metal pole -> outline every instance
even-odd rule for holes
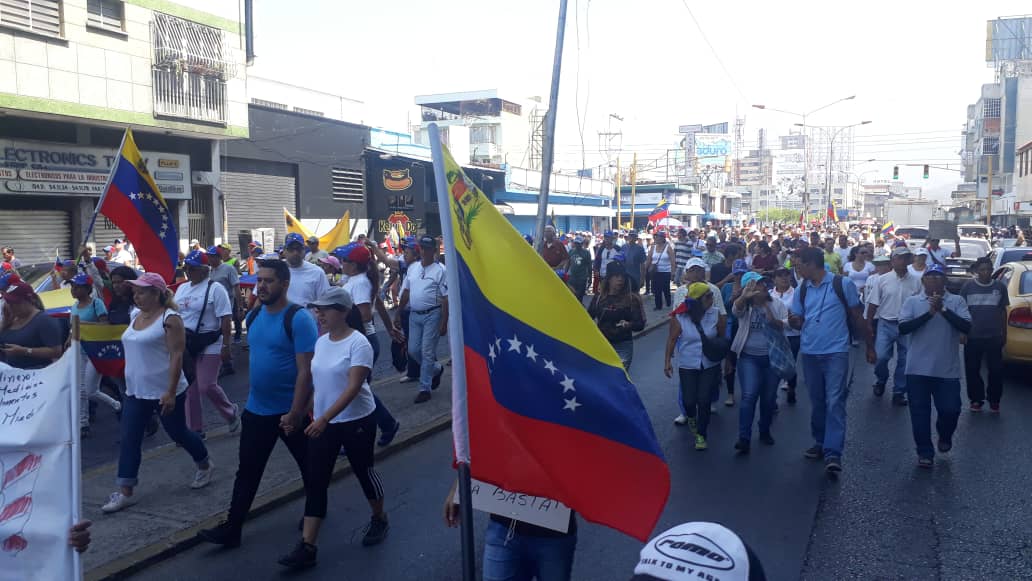
[[[471,479],[470,464],[461,461],[458,465],[458,480],[460,512],[460,532],[462,551],[463,581],[476,581],[476,569],[472,502],[471,495]]]
[[[548,111],[545,118],[545,131],[543,143],[543,155],[541,175],[541,182],[535,231],[535,242],[537,250],[541,251],[543,244],[543,234],[547,218],[547,211],[549,191],[549,183],[553,162],[556,118],[565,26],[567,11],[567,0],[560,0],[558,23]]]
[[[988,179],[987,208],[987,214],[986,223],[990,230],[990,241],[992,237],[991,232],[992,226],[991,222],[992,218],[992,205],[993,189],[992,189],[994,165],[994,159],[991,154],[989,157],[989,164],[988,168],[989,172]],[[959,245],[959,234],[957,240]]]
[[[824,209],[824,222],[827,223],[829,219],[827,213],[827,209],[831,204],[832,197],[831,190],[831,174],[833,155],[834,140],[838,133],[829,136],[829,157],[827,161],[827,166],[825,190],[825,195],[827,196],[827,200],[821,200],[824,202],[822,206]]]
[[[804,225],[805,225],[805,220],[808,210],[809,197],[808,182],[809,163],[808,152],[808,144],[809,138],[806,126],[806,117],[805,113],[802,117],[802,127],[804,142],[804,168],[803,185],[802,208],[802,213]]]
[[[616,194],[616,229],[620,228],[622,213],[621,190],[622,180],[620,159],[618,157],[617,161],[616,182],[616,186],[615,190]]]
[[[631,195],[630,200],[631,204],[630,215],[630,222],[631,230],[635,229],[635,202],[636,190],[637,168],[637,154],[635,153],[632,160],[632,166],[630,171],[631,181]]]

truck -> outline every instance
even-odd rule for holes
[[[938,216],[939,210],[939,203],[934,200],[904,200],[888,200],[885,204],[886,222],[891,221],[895,226],[906,225],[911,225],[927,227],[930,221]]]

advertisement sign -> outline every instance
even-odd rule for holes
[[[732,154],[733,143],[729,135],[723,134],[696,133],[694,136],[694,144],[695,142],[694,154],[698,161],[698,165],[703,166],[724,166],[726,162],[726,158]]]
[[[785,150],[777,150],[773,152],[774,160],[774,167],[773,172],[778,179],[785,177],[791,178],[803,176],[805,169],[805,157],[804,150],[800,149],[789,149]]]
[[[75,145],[40,142],[0,140],[0,194],[71,195],[98,197],[102,194],[111,166],[117,154],[117,148],[84,147]],[[168,199],[190,199],[192,195],[189,155],[141,151],[149,171],[164,197]]]

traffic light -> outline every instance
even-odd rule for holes
[[[893,178],[891,179],[898,180],[899,178],[899,166],[894,166],[893,171]]]
[[[931,167],[927,164],[926,163],[923,167],[923,178],[928,180],[929,176],[929,167]]]

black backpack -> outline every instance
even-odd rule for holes
[[[843,276],[839,275],[833,275],[833,289],[835,293],[842,305],[846,315],[846,323],[851,337],[855,336],[853,329],[853,325],[849,305],[844,293],[843,282]],[[811,286],[804,283],[799,287],[800,299],[800,304],[805,310],[805,301],[807,290]]]
[[[293,321],[295,314],[303,308],[295,304],[288,304],[284,318],[284,327],[288,340],[293,344]],[[246,314],[245,319],[248,330],[262,309],[261,302]]]

